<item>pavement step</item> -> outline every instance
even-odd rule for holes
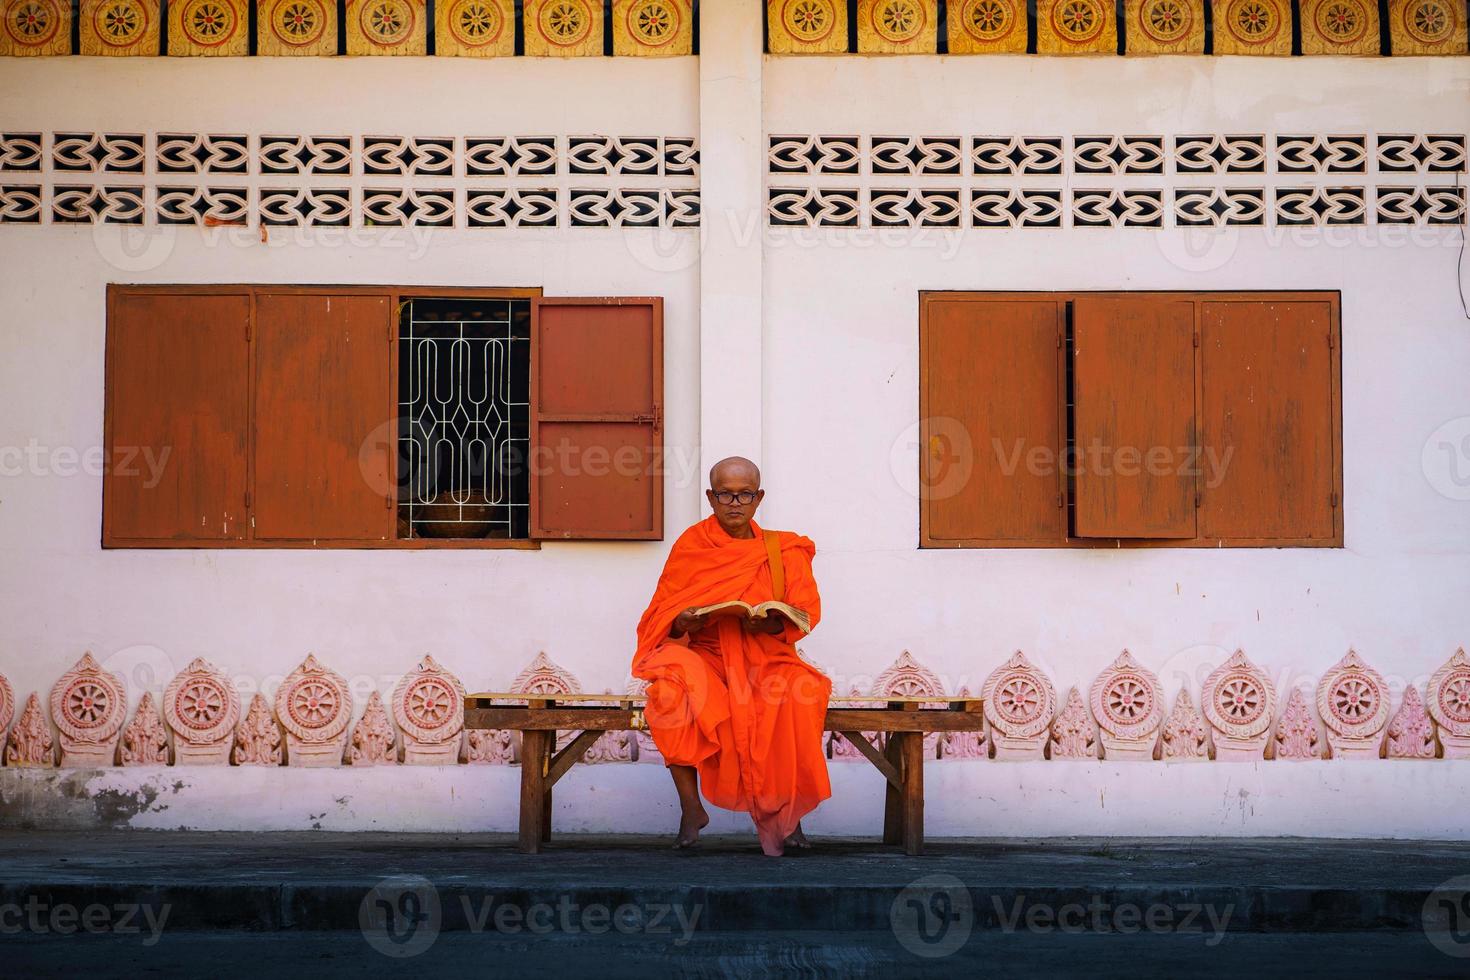
[[[316,980],[411,973],[443,980],[491,975],[618,978],[778,976],[903,978],[941,976],[1087,977],[1091,980],[1138,980],[1142,976],[1187,976],[1193,979],[1290,976],[1294,980],[1340,980],[1345,976],[1465,977],[1470,959],[1448,955],[1419,935],[1405,932],[1230,934],[1223,939],[1180,933],[971,933],[952,950],[915,952],[890,933],[769,932],[699,933],[687,944],[664,937],[442,933],[417,946],[380,949],[361,935],[342,931],[265,933],[169,931],[156,943],[140,936],[27,934],[4,936],[5,971],[11,976],[67,978],[147,977],[160,978],[309,976]]]

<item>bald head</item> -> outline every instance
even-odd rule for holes
[[[712,467],[709,475],[710,487],[706,494],[715,517],[728,534],[737,538],[749,538],[755,536],[750,524],[755,512],[764,496],[764,491],[760,488],[761,474],[755,463],[745,457],[733,456],[721,460]]]
[[[743,483],[748,483],[751,489],[759,489],[761,480],[760,470],[754,462],[744,457],[732,456],[722,459],[713,465],[709,474],[710,488],[718,490],[727,479],[736,479]]]

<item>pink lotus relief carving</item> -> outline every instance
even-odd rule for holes
[[[901,652],[900,656],[874,680],[871,690],[873,697],[892,697],[895,701],[907,698],[945,697],[944,684],[932,670],[918,662],[910,652],[906,650]],[[924,736],[924,758],[937,758],[939,750],[939,733],[929,733]],[[927,705],[932,709],[942,705]]]
[[[1098,759],[1096,728],[1075,685],[1070,689],[1063,708],[1052,722],[1050,729],[1049,753],[1051,759]]]
[[[168,684],[163,697],[164,718],[175,737],[175,765],[227,765],[240,717],[239,697],[230,681],[204,658],[196,658]]]
[[[1187,688],[1181,688],[1172,711],[1162,726],[1160,742],[1160,758],[1166,762],[1195,762],[1208,761],[1209,753],[1205,721],[1193,704]]]
[[[1461,647],[1432,676],[1427,687],[1426,708],[1438,726],[1444,759],[1470,759],[1470,659]]]
[[[349,751],[349,762],[355,766],[393,765],[398,763],[397,735],[390,721],[379,692],[373,691],[370,695],[363,715],[353,729]]]
[[[1255,761],[1263,759],[1276,705],[1275,690],[1268,676],[1242,652],[1238,650],[1207,677],[1202,687],[1201,702],[1204,715],[1212,730],[1216,761]]]
[[[1090,689],[1089,703],[1101,734],[1104,758],[1116,761],[1150,761],[1154,758],[1158,732],[1163,720],[1161,691],[1156,675],[1136,662],[1126,648],[1118,658],[1095,679]]]
[[[15,705],[13,691],[8,679],[0,673],[0,740],[3,740],[13,718]]]
[[[257,692],[253,697],[242,723],[236,733],[233,760],[236,765],[280,766],[283,760],[283,749],[281,731],[274,717],[269,703],[263,694]]]
[[[468,731],[465,746],[465,761],[470,764],[487,764],[510,765],[517,761],[517,748],[511,731],[474,729]]]
[[[1274,758],[1279,760],[1302,761],[1322,759],[1323,755],[1317,723],[1301,689],[1293,688],[1274,733]]]
[[[1398,711],[1389,723],[1387,731],[1386,757],[1400,759],[1433,759],[1436,755],[1437,747],[1434,722],[1427,712],[1424,701],[1416,687],[1410,685],[1405,690],[1403,701]]]
[[[317,661],[313,653],[283,681],[276,694],[275,710],[286,733],[287,764],[291,766],[331,767],[340,765],[344,755],[353,705],[345,679]]]
[[[123,766],[160,766],[169,764],[167,732],[153,700],[151,692],[144,692],[140,700],[133,720],[123,731],[120,759]]]
[[[426,654],[414,669],[400,679],[392,694],[393,718],[403,735],[405,765],[453,765],[459,757],[464,725],[465,690],[458,678],[440,666],[431,655]]]
[[[1022,651],[1018,651],[988,676],[982,689],[984,718],[990,727],[995,760],[1043,759],[1048,730],[1056,708],[1055,690],[1050,680],[1030,663]]]
[[[1389,693],[1385,681],[1377,671],[1365,664],[1356,652],[1351,650],[1322,677],[1317,688],[1317,708],[1327,731],[1328,744],[1333,758],[1380,758],[1384,734],[1389,715]]]
[[[49,768],[55,765],[53,742],[50,728],[42,714],[37,693],[32,693],[27,699],[17,723],[8,736],[5,749],[5,765],[11,767],[28,767]]]
[[[989,755],[989,733],[982,714],[981,718],[982,726],[978,731],[945,732],[940,741],[940,758],[945,759],[987,759]],[[962,686],[957,696],[960,701],[974,698],[967,686]]]
[[[74,667],[63,675],[52,688],[50,702],[53,720],[58,728],[62,752],[60,766],[65,767],[104,767],[114,765],[120,733],[126,720],[126,691],[120,678],[102,669],[90,652],[86,652]]]

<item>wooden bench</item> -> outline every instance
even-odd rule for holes
[[[490,692],[465,697],[465,727],[521,732],[521,777],[518,844],[522,852],[538,853],[542,843],[550,840],[552,789],[604,732],[646,729],[644,698],[603,695],[540,695]],[[908,699],[847,697],[840,700],[846,707],[828,707],[825,729],[842,734],[882,773],[887,782],[883,838],[885,844],[901,844],[909,855],[923,852],[923,739],[927,733],[979,731],[983,726],[980,699]],[[880,750],[863,737],[862,732],[887,732],[886,749]],[[558,732],[578,731],[573,741],[556,751]]]

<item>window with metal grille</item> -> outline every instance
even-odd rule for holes
[[[105,547],[534,548],[540,539],[660,539],[662,526],[662,300],[657,297],[542,297],[538,288],[258,285],[109,286],[108,297],[102,541]]]
[[[398,381],[400,415],[398,512],[399,538],[494,538],[523,539],[529,537],[529,405],[531,300],[527,299],[461,299],[411,296],[399,306]]]

